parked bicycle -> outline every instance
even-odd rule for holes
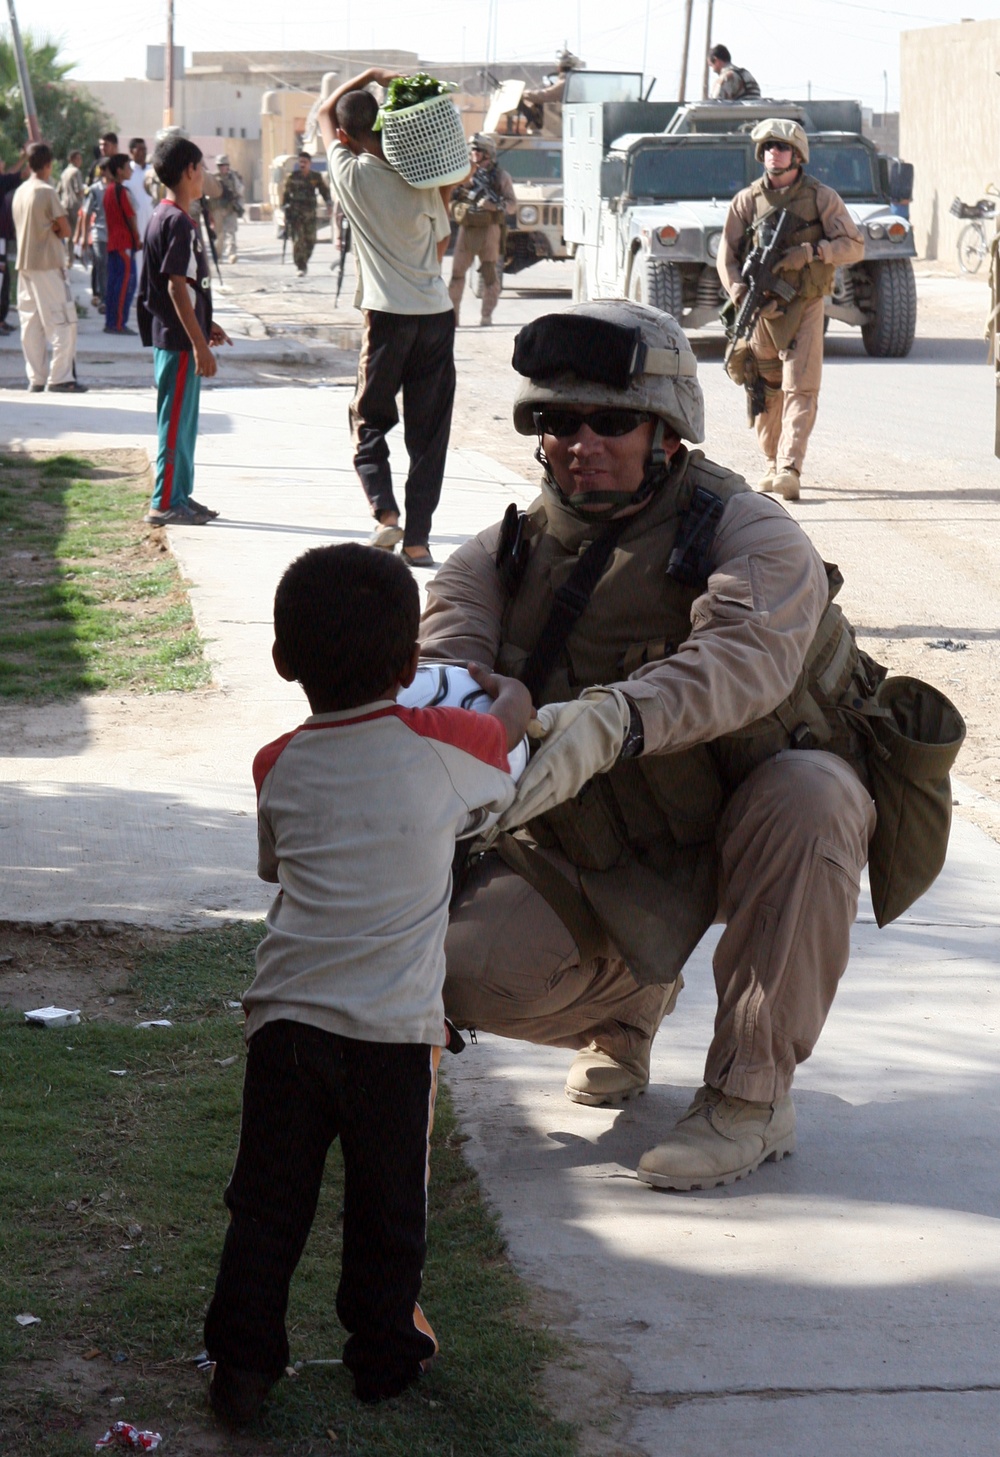
[[[951,214],[957,218],[969,220],[958,236],[957,249],[960,270],[967,274],[976,274],[990,253],[990,236],[987,232],[985,219],[995,219],[999,194],[995,185],[989,184],[986,189],[986,195],[973,204],[966,204],[956,196],[950,208]]]

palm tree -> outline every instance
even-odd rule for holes
[[[87,149],[90,142],[109,126],[109,119],[95,98],[79,85],[67,82],[66,77],[77,64],[60,59],[58,42],[24,34],[23,43],[42,135],[61,162],[73,146]],[[13,46],[7,34],[0,32],[0,158],[9,165],[17,156],[27,137],[23,105]]]

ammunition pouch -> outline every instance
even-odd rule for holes
[[[492,223],[498,221],[496,214],[491,211],[479,210],[473,204],[460,201],[452,204],[452,214],[454,221],[467,228],[486,228]]]
[[[883,678],[871,703],[858,705],[858,716],[868,733],[868,771],[877,813],[876,829],[869,847],[869,877],[876,922],[881,928],[899,916],[930,887],[944,864],[950,831],[952,800],[949,774],[966,735],[965,723],[955,706],[934,687],[911,677]]]

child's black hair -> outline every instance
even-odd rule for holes
[[[163,185],[172,190],[177,186],[189,166],[197,165],[204,158],[201,150],[191,139],[173,134],[159,142],[156,147],[153,159],[154,171]]]
[[[108,169],[112,178],[117,181],[126,165],[131,162],[131,158],[125,153],[117,153],[108,158]]]
[[[314,713],[351,708],[372,701],[388,690],[407,669],[416,642],[419,620],[419,592],[410,571],[401,558],[384,550],[351,543],[314,548],[296,559],[286,570],[277,588],[274,604],[275,641],[288,670],[302,684]]]
[[[365,90],[347,92],[337,103],[335,110],[337,125],[354,140],[360,141],[371,134],[378,115],[378,104],[373,95]]]

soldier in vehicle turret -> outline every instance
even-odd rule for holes
[[[726,46],[720,44],[712,47],[708,54],[708,63],[716,78],[712,94],[715,99],[724,100],[756,99],[761,97],[760,86],[754,76],[746,68],[735,66],[732,62],[731,54]]]
[[[839,195],[803,171],[809,159],[809,142],[799,122],[781,118],[761,121],[751,134],[764,175],[733,198],[728,210],[716,264],[720,279],[737,308],[748,291],[740,269],[762,226],[785,209],[800,219],[776,268],[795,292],[787,304],[773,299],[759,317],[751,335],[747,389],[758,381],[763,387],[763,408],[753,416],[759,443],[768,465],[758,490],[777,493],[787,500],[799,500],[800,479],[808,441],[816,419],[822,371],[825,297],[833,292],[836,268],[861,262],[865,249],[863,238]]]

